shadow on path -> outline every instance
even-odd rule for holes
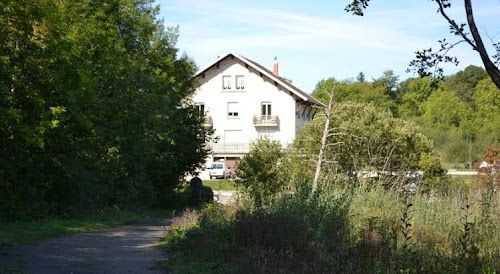
[[[23,273],[164,273],[160,271],[149,270],[155,263],[164,260],[166,255],[154,246],[164,234],[166,226],[170,225],[171,218],[159,218],[139,222],[130,225],[84,233],[68,234],[41,241],[35,244],[23,246],[11,249],[8,256],[0,256],[0,271],[17,271]]]

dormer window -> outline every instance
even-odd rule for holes
[[[222,77],[223,81],[223,90],[231,90],[231,76],[227,75],[226,75]]]
[[[245,88],[244,81],[244,76],[242,75],[237,75],[235,79],[236,79],[236,89],[239,90],[243,90]]]

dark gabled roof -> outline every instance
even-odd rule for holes
[[[272,80],[279,84],[286,89],[300,98],[304,101],[321,107],[325,107],[325,105],[307,93],[298,88],[285,79],[279,76],[274,75],[274,73],[258,63],[240,55],[233,53],[228,53],[228,54],[214,62],[205,68],[197,72],[195,76],[197,77],[216,64],[229,56],[233,56],[239,59],[246,64],[247,64],[268,77]]]

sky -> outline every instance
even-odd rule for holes
[[[155,0],[160,6],[159,18],[164,20],[165,27],[179,27],[179,39],[176,46],[194,60],[199,68],[205,68],[218,58],[232,51],[255,61],[271,70],[275,57],[279,58],[279,75],[292,80],[294,84],[307,92],[312,92],[318,81],[331,77],[342,80],[356,77],[361,72],[365,73],[366,79],[378,78],[387,70],[393,70],[400,80],[417,75],[405,72],[416,51],[431,48],[439,48],[438,40],[445,38],[451,42],[460,40],[455,36],[451,35],[446,21],[437,12],[437,3],[426,0],[372,0],[369,8],[363,17],[353,16],[343,10],[350,0],[246,0]],[[486,44],[491,45],[491,40],[500,42],[500,0],[474,0],[472,3],[476,22]],[[459,66],[444,65],[445,74],[452,74],[471,64],[483,66],[477,53],[463,42],[451,51],[451,55],[457,56],[460,62]],[[454,0],[448,14],[459,23],[466,21],[463,1]]]

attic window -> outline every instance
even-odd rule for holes
[[[230,90],[231,88],[231,76],[227,75],[226,75],[222,77],[223,81],[223,90]]]
[[[244,76],[242,75],[238,75],[234,78],[236,79],[236,89],[239,90],[243,90],[245,88],[244,81]]]

